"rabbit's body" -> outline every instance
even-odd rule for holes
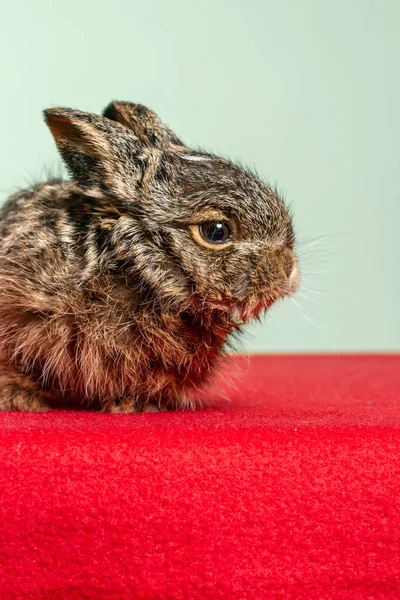
[[[66,182],[50,182],[17,194],[10,199],[1,212],[0,271],[0,337],[1,357],[6,363],[12,357],[20,383],[22,373],[26,373],[27,409],[33,401],[35,407],[43,393],[31,393],[36,387],[47,391],[49,396],[60,390],[67,399],[97,401],[106,407],[117,410],[125,401],[132,410],[149,401],[181,405],[185,402],[185,387],[198,386],[205,373],[210,371],[232,327],[220,311],[207,310],[200,319],[198,313],[157,311],[157,300],[131,276],[99,269],[99,240],[90,234],[99,226],[99,215],[92,212],[95,204],[102,205],[96,198],[84,212],[75,212],[77,201],[81,210],[86,200],[79,197],[79,190],[75,184]],[[6,388],[11,369],[7,369],[6,379],[0,379],[0,396],[3,408],[21,408]],[[106,259],[103,249],[103,260],[112,262],[112,251]]]
[[[77,402],[93,403],[111,411],[136,411],[151,406],[178,408],[190,404],[190,389],[199,386],[212,371],[232,330],[239,327],[237,317],[247,320],[278,298],[296,289],[297,279],[290,219],[282,202],[270,188],[226,161],[208,155],[191,153],[151,112],[137,105],[115,104],[109,106],[103,118],[72,111],[49,111],[46,118],[75,180],[70,182],[52,181],[13,195],[0,211],[0,410],[44,410],[57,398],[70,405]],[[241,199],[248,194],[265,195],[271,214],[260,213]],[[230,222],[231,237],[214,250],[216,230]],[[240,212],[253,237],[244,239],[246,228],[239,230]],[[237,215],[231,212],[238,203]],[[205,237],[211,230],[213,239]]]

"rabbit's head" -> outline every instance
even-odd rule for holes
[[[46,110],[45,116],[63,158],[73,177],[82,189],[85,207],[91,213],[92,234],[96,239],[96,256],[90,258],[99,268],[123,272],[150,292],[152,296],[175,310],[198,310],[207,307],[221,310],[231,317],[246,321],[256,316],[275,301],[295,291],[298,284],[298,269],[293,249],[294,237],[290,214],[276,191],[253,175],[224,159],[186,147],[170,129],[163,125],[154,113],[141,105],[114,102],[107,107],[102,116],[61,108]]]

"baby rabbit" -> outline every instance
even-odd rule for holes
[[[230,333],[297,288],[299,275],[294,252],[294,237],[290,215],[276,192],[252,174],[217,156],[188,148],[152,111],[138,104],[112,102],[100,116],[65,108],[46,109],[45,119],[71,175],[72,181],[52,180],[11,196],[0,211],[0,410],[39,411],[51,408],[56,398],[67,407],[79,403],[112,412],[135,412],[147,410],[191,407],[190,390],[199,386],[214,370]]]

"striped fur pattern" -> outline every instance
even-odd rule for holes
[[[177,409],[192,406],[190,391],[200,386],[214,371],[230,335],[280,298],[295,291],[298,281],[291,216],[276,191],[252,174],[219,157],[190,149],[150,110],[138,104],[112,102],[100,116],[64,108],[45,110],[45,118],[71,175],[71,181],[52,180],[10,196],[0,213],[0,410],[46,410],[54,406],[89,406],[113,412],[135,412],[154,408]],[[213,219],[231,222],[234,240],[214,247],[197,234],[200,224]]]

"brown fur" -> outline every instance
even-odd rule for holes
[[[46,120],[72,176],[72,181],[51,181],[13,195],[0,212],[0,410],[45,410],[57,401],[69,405],[81,402],[115,412],[135,412],[153,404],[163,408],[180,408],[191,405],[190,390],[199,386],[214,369],[231,332],[258,315],[260,311],[296,289],[298,281],[292,225],[288,211],[275,191],[250,173],[219,157],[189,149],[148,109],[139,105],[114,102],[107,107],[102,117],[68,109],[46,110]],[[234,237],[225,244],[210,243],[199,234],[199,225],[211,219],[229,221]]]

